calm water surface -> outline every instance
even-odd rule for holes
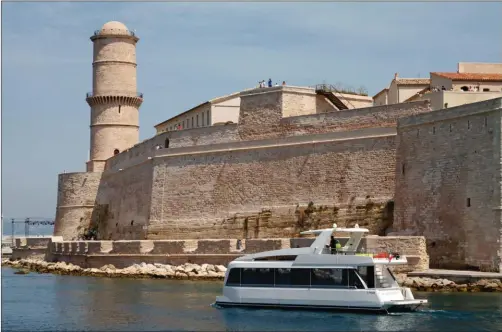
[[[160,280],[139,280],[62,276],[31,273],[27,275],[15,275],[12,269],[4,267],[2,271],[2,331],[67,331],[71,330],[102,331],[144,331],[167,330],[206,331],[394,331],[493,331],[502,330],[502,295],[493,293],[471,294],[458,294],[416,293],[416,297],[426,298],[432,303],[421,312],[390,315],[377,315],[287,310],[241,309],[218,309],[210,306],[221,291],[221,282],[199,282]]]

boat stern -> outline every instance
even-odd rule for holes
[[[413,300],[397,300],[385,301],[383,304],[383,309],[387,311],[388,312],[410,312],[415,311],[421,307],[422,306],[428,303],[428,300],[422,299],[417,299]]]
[[[381,302],[383,309],[389,312],[401,312],[414,311],[421,307],[429,302],[425,299],[415,299],[412,292],[410,288],[406,287],[401,287],[397,288],[380,290],[378,292],[378,296]]]

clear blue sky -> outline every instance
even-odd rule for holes
[[[146,95],[140,111],[140,137],[144,140],[154,134],[153,125],[211,98],[254,86],[261,79],[285,80],[291,85],[310,85],[323,82],[334,83],[340,82],[356,87],[364,85],[372,95],[387,85],[396,71],[403,77],[428,77],[429,71],[455,71],[457,61],[502,62],[502,38],[501,3],[186,3],[56,3],[2,3],[2,212],[5,217],[54,217],[57,191],[57,174],[63,171],[84,171],[89,148],[89,108],[85,101],[85,93],[92,88],[92,44],[89,37],[107,21],[116,20],[123,22],[141,38],[137,48],[138,72],[138,90]]]

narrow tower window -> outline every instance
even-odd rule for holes
[[[196,118],[197,127],[199,127],[199,116],[197,113]]]
[[[167,137],[165,140],[165,148],[168,148],[169,146],[169,140]]]
[[[405,172],[405,165],[403,162],[402,167],[402,173],[404,176]]]
[[[121,152],[117,149],[114,150],[114,155],[120,154],[118,153]]]
[[[471,199],[469,198],[467,198],[467,207],[470,207],[471,205]]]
[[[210,124],[210,121],[209,110],[207,110],[207,126],[211,125]]]
[[[201,123],[202,121],[202,126],[204,126],[205,120],[204,122],[205,118],[205,116],[204,118],[205,114],[206,113],[202,112],[202,118]]]
[[[118,108],[118,113],[121,113],[121,105],[119,105]]]

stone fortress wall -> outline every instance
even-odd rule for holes
[[[86,229],[90,227],[90,223],[94,216],[96,198],[101,181],[102,173],[98,172],[78,172],[74,173],[69,173],[59,174],[58,181],[58,188],[56,214],[56,222],[54,228],[54,235],[61,236],[66,239],[70,239],[74,238],[76,234],[80,234]]]
[[[247,90],[241,98],[240,124],[163,133],[109,159],[98,187],[93,217],[103,239],[196,239],[216,237],[223,235],[234,238],[253,238],[295,236],[299,231],[312,227],[328,227],[334,222],[343,225],[358,224],[369,228],[375,234],[384,235],[392,223],[392,202],[394,185],[395,145],[395,122],[401,116],[429,111],[427,102],[362,109],[360,113],[350,110],[315,115],[315,108],[310,110],[311,114],[286,118],[284,114],[307,113],[316,101],[313,89],[289,87]],[[155,149],[156,145],[164,146],[168,138],[169,148]],[[299,110],[294,109],[298,102],[300,106]]]
[[[130,240],[160,240],[196,241],[209,238],[258,239],[296,237],[301,230],[329,227],[335,222],[340,226],[358,225],[369,228],[372,234],[385,235],[391,232],[427,236],[433,267],[462,267],[496,270],[501,269],[500,224],[501,142],[500,99],[432,112],[429,101],[423,101],[329,112],[327,102],[310,88],[282,86],[241,91],[238,124],[166,132],[138,144],[136,138],[127,140],[117,155],[113,155],[114,135],[100,137],[97,130],[91,129],[91,148],[109,155],[106,160],[96,157],[88,163],[90,173],[60,174],[55,234],[67,240],[76,240],[86,229],[97,228],[100,240]],[[137,112],[143,97],[134,97],[136,80],[135,68],[127,58],[135,59],[135,49],[115,39],[138,41],[121,22],[108,22],[101,31],[108,40],[95,49],[105,60],[94,66],[94,94],[109,79],[121,81],[121,94],[88,98],[92,116],[91,123],[113,130],[127,127],[130,134],[137,129],[137,116],[123,115],[117,101],[126,98],[130,107],[123,109]],[[122,76],[115,66],[123,59],[131,75]],[[108,53],[115,47],[121,59],[117,64]],[[108,75],[97,69],[101,66],[113,67]]]
[[[426,236],[432,265],[456,269],[478,268],[488,271],[498,271],[501,267],[501,228],[502,224],[501,211],[501,124],[502,98],[490,100],[401,119],[398,126],[398,145],[396,167],[395,211],[394,230],[406,234]]]

